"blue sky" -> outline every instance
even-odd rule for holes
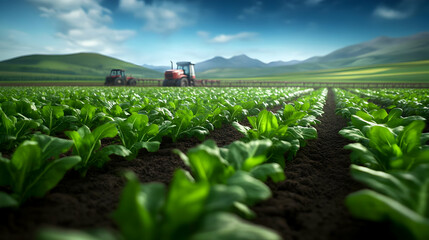
[[[170,60],[176,61],[187,60],[198,62],[217,56],[229,57],[242,54],[268,62],[278,60],[301,60],[318,55],[324,55],[341,47],[369,40],[379,36],[397,37],[410,35],[420,32],[429,31],[429,1],[423,0],[269,0],[220,0],[216,1],[198,0],[13,0],[0,0],[3,6],[0,10],[0,60],[31,54],[62,54],[80,52],[96,52],[138,64],[168,65]]]

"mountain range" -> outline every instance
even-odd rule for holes
[[[282,61],[278,61],[267,63],[265,63],[257,59],[251,58],[246,55],[242,54],[243,55],[234,56],[230,58],[226,58],[218,56],[208,60],[202,62],[196,63],[195,68],[197,72],[203,72],[211,69],[222,68],[263,68],[268,67],[285,66],[295,64],[300,62],[296,60],[286,62]]]
[[[332,52],[324,56],[317,56],[301,61],[280,61],[265,63],[257,59],[251,58],[243,54],[229,58],[217,57],[196,64],[197,78],[236,78],[269,76],[293,72],[352,67],[423,60],[429,60],[429,31],[410,36],[397,38],[379,37],[369,41],[345,47]],[[122,68],[134,76],[144,78],[163,78],[163,71],[170,68],[170,66],[153,66],[147,65],[141,66],[110,57],[95,53],[78,53],[65,55],[28,55],[0,62],[0,80],[21,80],[42,79],[49,80],[64,79],[71,80],[102,79],[109,73],[111,68]]]
[[[213,61],[213,59],[203,62],[205,71],[200,72],[200,77],[206,78],[213,77],[239,77],[264,76],[288,72],[307,71],[326,69],[364,66],[378,64],[424,60],[429,60],[429,32],[424,32],[410,36],[398,38],[392,38],[384,36],[365,42],[345,47],[332,52],[324,56],[318,56],[307,59],[303,61],[291,61],[286,64],[282,64],[270,67],[270,64],[265,64],[259,61],[259,67],[248,67],[255,64],[258,60],[250,58],[244,55],[236,57],[230,58],[229,61],[234,60],[238,58],[240,64],[234,64],[230,63],[232,67],[226,67],[228,58],[223,63],[223,68],[218,65],[219,60]],[[200,64],[196,63],[196,68]]]
[[[390,38],[385,36],[379,37],[369,41],[349,46],[342,48],[322,57],[314,57],[303,61],[306,63],[318,63],[327,62],[332,66],[341,65],[341,67],[346,66],[352,66],[376,64],[402,61],[400,62],[428,59],[429,53],[429,32],[424,32],[415,35],[398,38]],[[343,62],[338,62],[340,60]]]

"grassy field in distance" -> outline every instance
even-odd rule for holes
[[[292,72],[272,75],[261,77],[231,78],[214,78],[212,79],[227,80],[243,80],[266,81],[277,81],[300,82],[396,82],[419,83],[429,83],[429,60],[423,61],[397,63],[374,65],[359,67],[355,67],[336,69],[318,70],[314,71],[296,72]]]

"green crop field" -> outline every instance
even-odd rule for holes
[[[425,240],[429,238],[429,148],[426,124],[429,117],[429,89],[408,89],[272,88],[187,88],[59,87],[2,87],[0,92],[0,210],[5,220],[0,226],[0,235],[6,239],[54,239],[166,239],[220,239],[243,240],[242,233],[250,234],[244,240],[280,240],[283,228],[272,225],[273,221],[297,221],[301,225],[320,215],[329,217],[324,221],[335,221],[328,213],[334,211],[344,216],[345,221],[333,225],[335,232],[338,226],[350,228],[362,226],[385,236],[395,235],[407,239]],[[349,74],[375,74],[386,70],[381,68],[349,70]],[[91,228],[98,227],[97,231],[81,231],[82,215]],[[347,73],[338,71],[330,73],[340,77]],[[295,217],[302,214],[310,218]],[[384,222],[385,226],[373,223]]]
[[[2,0],[0,30],[0,240],[385,240],[429,240],[429,0],[374,0],[370,1],[310,0],[232,1],[174,0]]]

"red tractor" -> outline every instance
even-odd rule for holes
[[[173,69],[173,63],[171,63],[171,70],[167,70],[164,75],[165,77],[163,82],[163,86],[177,86],[182,87],[191,86],[195,86],[195,82],[196,80],[194,64],[190,62],[177,62],[177,69]]]
[[[116,86],[126,85],[131,86],[135,86],[137,82],[135,78],[131,77],[127,77],[125,74],[125,70],[121,69],[112,69],[110,73],[110,75],[106,76],[105,82],[104,85],[109,86],[113,85]]]

